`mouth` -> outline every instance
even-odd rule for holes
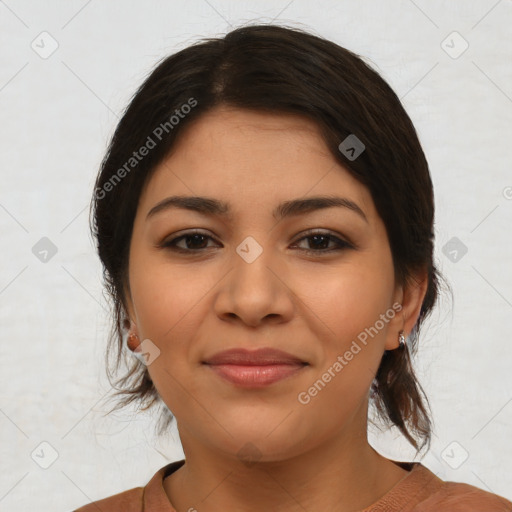
[[[264,387],[292,376],[301,371],[307,364],[273,364],[260,366],[252,365],[248,366],[238,365],[208,365],[215,373],[224,379],[238,386],[250,388],[257,388]]]
[[[288,353],[276,349],[265,348],[251,351],[244,349],[232,349],[218,353],[202,362],[217,375],[235,385],[247,388],[259,388],[264,387],[295,375],[308,366],[308,363]]]

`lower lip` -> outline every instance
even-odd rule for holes
[[[239,386],[251,388],[263,387],[292,376],[296,374],[306,366],[301,364],[283,364],[256,366],[247,366],[227,364],[220,364],[218,365],[208,365],[213,371],[223,378]]]

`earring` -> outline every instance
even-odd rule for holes
[[[399,333],[398,337],[399,343],[399,348],[405,348],[406,342],[406,341],[403,329]]]
[[[136,352],[140,345],[138,337],[135,333],[131,332],[130,332],[128,336],[127,342],[127,346],[132,352]]]

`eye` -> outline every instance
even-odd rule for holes
[[[330,232],[318,231],[309,231],[306,236],[304,236],[295,243],[309,240],[309,248],[300,249],[309,254],[323,254],[335,251],[339,251],[350,248],[354,248],[353,244],[341,239]],[[328,248],[330,242],[334,242],[334,247]]]
[[[207,248],[205,245],[205,241],[214,239],[212,237],[200,231],[195,230],[183,234],[177,237],[165,241],[158,246],[162,248],[168,248],[175,251],[187,253],[194,252],[198,252]],[[182,245],[178,245],[180,242]]]
[[[354,245],[329,232],[311,230],[304,236],[297,241],[292,247],[296,246],[299,242],[308,241],[309,248],[300,248],[301,251],[310,254],[315,254],[317,255],[339,251],[350,248],[354,248]],[[198,230],[194,230],[164,241],[157,246],[160,248],[166,248],[177,252],[188,253],[198,253],[212,247],[207,245],[209,240],[215,241],[211,236]],[[328,247],[333,243],[334,247]]]

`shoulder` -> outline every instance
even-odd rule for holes
[[[440,512],[512,512],[512,502],[500,496],[483,490],[468,484],[452,482],[443,482],[442,487],[436,492],[424,501],[420,502],[413,512],[429,512],[433,511]]]
[[[99,509],[103,512],[143,512],[143,497],[144,489],[141,487],[137,487],[111,496],[88,504],[74,510],[73,512],[98,512]]]
[[[157,510],[160,512],[175,512],[169,502],[162,484],[164,478],[178,469],[184,464],[185,460],[180,460],[168,464],[158,470],[144,487],[136,487],[94,502],[88,504],[74,510],[73,512],[143,512],[145,508],[148,510]]]

